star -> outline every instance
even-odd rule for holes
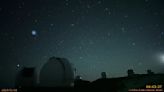
[[[135,46],[137,44],[134,42],[133,41],[132,46]]]
[[[122,33],[128,32],[125,30],[125,27],[121,27],[121,29]]]
[[[105,8],[105,11],[108,11],[109,9],[110,8]]]
[[[98,1],[98,4],[101,4],[102,2],[103,1]]]
[[[54,26],[54,24],[50,24],[50,26]]]
[[[164,54],[160,54],[159,58],[160,58],[161,63],[164,63]]]
[[[38,20],[36,19],[35,18],[34,23],[38,23]]]
[[[34,36],[38,35],[37,34],[36,30],[32,30],[31,34]]]
[[[148,2],[150,0],[145,0],[145,2]]]
[[[20,66],[20,64],[17,64],[17,68],[21,67]]]
[[[126,15],[125,14],[124,18],[128,18],[130,16]]]
[[[108,15],[111,15],[111,12],[109,10]]]
[[[108,31],[107,36],[110,37],[111,35],[110,31],[109,33]]]
[[[70,5],[68,4],[70,3],[65,3],[66,6]]]
[[[71,25],[70,23],[71,27],[72,27],[76,26],[75,25],[73,22]]]
[[[82,55],[80,58],[79,56],[79,59],[83,59]]]
[[[71,10],[72,13],[76,11],[75,10]]]
[[[82,46],[79,46],[80,51],[82,48]]]
[[[92,7],[88,4],[87,7],[88,9]]]

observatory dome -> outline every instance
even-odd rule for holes
[[[74,74],[73,69],[70,63],[67,59],[63,58],[61,58],[51,57],[43,66],[40,71],[40,86],[45,87],[55,87],[70,86],[73,82],[74,78]]]

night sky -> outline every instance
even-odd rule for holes
[[[77,70],[77,74],[82,76],[82,78],[91,81],[96,79],[100,77],[100,72],[106,72],[109,77],[114,77],[127,76],[126,71],[133,68],[135,73],[146,73],[146,69],[150,69],[156,73],[160,72],[164,72],[164,0],[1,0],[0,3],[0,67],[1,77],[0,81],[3,85],[12,84],[15,75],[20,67],[41,67],[51,56],[62,57],[67,58]]]

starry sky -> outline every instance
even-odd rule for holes
[[[0,82],[6,85],[13,82],[15,74],[17,73],[19,67],[41,67],[51,56],[62,57],[67,58],[76,69],[77,71],[77,75],[81,75],[83,79],[92,81],[100,77],[100,72],[106,72],[109,77],[115,77],[126,76],[127,69],[133,69],[135,73],[145,73],[148,68],[157,73],[160,72],[164,72],[164,60],[160,60],[160,56],[164,56],[164,1],[162,0],[0,0],[0,66],[1,78]]]

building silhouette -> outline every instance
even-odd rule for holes
[[[151,71],[153,70],[148,69],[147,72],[147,74],[151,75],[155,73]]]
[[[48,58],[50,59],[45,63],[40,72],[40,77],[39,75],[40,81],[39,86],[44,87],[60,87],[71,86],[73,84],[74,78],[74,71],[70,63],[67,59],[63,58],[51,57],[52,58]]]
[[[128,92],[128,90],[133,89],[146,89],[146,86],[149,85],[153,85],[157,86],[162,85],[160,89],[158,90],[163,90],[162,92],[164,91],[163,87],[164,83],[164,74],[161,73],[155,74],[150,70],[147,70],[148,73],[146,74],[135,74],[132,69],[128,69],[130,70],[127,70],[128,76],[121,77],[115,78],[100,78],[94,81],[90,84],[90,86],[92,89],[96,89],[97,91],[106,92]]]
[[[43,88],[41,87],[48,88],[71,88],[71,89],[75,88],[75,91],[81,91],[82,88],[84,90],[82,91],[87,91],[87,88],[90,88],[97,91],[104,92],[128,92],[129,89],[146,88],[146,85],[164,85],[164,74],[156,74],[149,69],[147,70],[147,74],[135,74],[132,68],[127,70],[127,75],[122,77],[114,78],[107,78],[106,72],[101,72],[101,78],[98,79],[91,82],[86,80],[83,80],[81,76],[79,75],[77,75],[74,79],[74,74],[76,70],[72,66],[68,60],[64,58],[52,57],[43,65],[43,66],[40,71],[39,80],[39,84],[37,84],[37,78],[36,68],[32,67],[25,67],[20,70],[17,75],[16,79],[15,86],[21,88],[32,87]],[[79,88],[80,88],[80,90],[76,90]],[[44,90],[47,91],[47,90],[48,89]],[[67,91],[69,90],[64,90]]]
[[[129,77],[133,76],[134,74],[134,73],[133,69],[128,69],[127,73]]]
[[[106,73],[107,72],[102,72],[101,74],[101,78],[107,78]]]
[[[36,73],[36,69],[32,67],[25,67],[21,69],[18,73],[16,77],[15,86],[18,87],[32,87],[36,86],[37,77]]]

